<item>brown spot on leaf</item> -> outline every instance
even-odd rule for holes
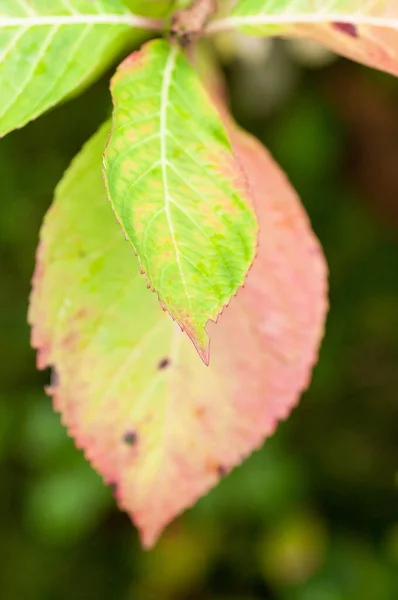
[[[117,484],[116,482],[112,482],[108,484],[108,486],[111,490],[114,495],[117,491]]]
[[[170,359],[166,357],[167,358],[163,358],[158,364],[158,369],[161,370],[165,369],[166,368],[170,365]]]
[[[51,381],[50,388],[55,389],[59,386],[59,376],[55,368],[52,368],[51,373]]]
[[[228,474],[228,470],[225,466],[221,465],[218,465],[217,468],[217,472],[220,477],[223,477],[227,475]]]
[[[137,441],[137,435],[135,431],[128,431],[124,434],[123,439],[124,443],[130,446],[133,446]]]
[[[333,27],[339,31],[348,35],[354,38],[358,38],[358,33],[357,29],[355,25],[351,23],[335,22],[334,24],[333,22]]]

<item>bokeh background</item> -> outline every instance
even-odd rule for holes
[[[0,489],[0,600],[398,600],[398,392],[398,81],[310,47],[279,41],[270,44],[229,37],[218,39],[217,47],[229,84],[233,111],[238,121],[264,142],[289,175],[307,209],[329,263],[331,309],[319,361],[310,388],[288,420],[264,446],[168,528],[153,552],[143,552],[128,518],[117,510],[111,494],[68,438],[42,389],[49,381],[49,372],[37,373],[26,320],[28,297],[40,222],[52,199],[53,190],[71,159],[109,113],[108,75],[83,94],[0,141]]]

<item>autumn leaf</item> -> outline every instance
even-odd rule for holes
[[[149,26],[148,20],[131,14],[119,0],[74,0],[70,3],[63,0],[0,0],[0,137],[12,130],[21,127],[78,89],[90,82],[113,61],[125,44],[140,35],[131,28]]]
[[[215,21],[208,27],[208,31],[222,31],[236,26],[246,33],[259,36],[268,35],[303,37],[321,43],[336,52],[366,65],[398,75],[398,2],[393,0],[238,0],[229,16]]]
[[[209,368],[199,361],[191,342],[161,309],[155,295],[148,292],[132,250],[111,219],[100,175],[100,156],[109,131],[108,123],[91,139],[69,168],[56,192],[55,200],[45,219],[38,252],[29,315],[32,326],[32,344],[37,350],[40,369],[52,364],[55,377],[50,392],[66,426],[87,457],[113,489],[120,507],[127,511],[139,529],[143,546],[152,546],[166,524],[208,490],[274,431],[278,421],[286,417],[308,384],[323,330],[326,310],[326,268],[323,255],[306,216],[287,180],[259,142],[237,129],[230,122],[232,141],[253,187],[261,225],[259,254],[244,287],[212,328],[212,360]]]
[[[210,319],[214,321],[243,283],[254,258],[257,242],[257,220],[251,205],[246,181],[234,156],[227,133],[218,114],[202,86],[200,79],[179,47],[162,40],[154,40],[123,62],[112,81],[111,89],[114,103],[113,128],[104,159],[104,176],[111,203],[127,237],[133,245],[150,287],[157,293],[162,304],[192,340],[205,363],[209,361],[209,344],[205,326]]]

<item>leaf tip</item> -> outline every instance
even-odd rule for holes
[[[196,349],[201,359],[206,366],[209,366],[210,362],[210,348],[209,339],[206,335],[206,340],[205,344],[198,344],[193,340]]]
[[[148,530],[144,528],[139,528],[138,530],[140,543],[143,550],[149,551],[153,549],[159,538],[161,531]]]
[[[179,322],[182,331],[186,333],[191,340],[199,356],[205,365],[209,367],[210,359],[210,342],[209,337],[206,331],[205,327],[195,328],[195,329],[187,327],[186,323]]]
[[[203,362],[206,366],[209,366],[210,362],[210,354],[209,343],[206,348],[202,349],[198,349],[198,351],[199,355]]]

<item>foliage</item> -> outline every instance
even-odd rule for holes
[[[163,526],[273,432],[278,419],[285,417],[308,380],[322,332],[326,309],[324,262],[288,184],[264,151],[237,131],[220,98],[217,85],[207,71],[204,85],[179,46],[191,53],[198,34],[211,34],[233,26],[254,34],[310,37],[343,54],[392,73],[397,73],[396,40],[397,10],[379,1],[362,8],[355,1],[333,2],[319,8],[308,2],[238,1],[231,12],[207,22],[214,3],[202,0],[178,15],[187,25],[177,30],[172,16],[169,41],[152,41],[123,62],[111,84],[114,105],[112,131],[104,156],[104,181],[121,229],[117,228],[100,186],[100,143],[104,148],[108,125],[92,139],[65,175],[42,233],[30,310],[33,345],[38,349],[39,367],[54,366],[52,393],[70,431],[108,483],[115,487],[118,499],[139,526],[144,544],[152,544]],[[58,0],[21,1],[0,6],[0,35],[4,45],[0,62],[1,106],[0,130],[6,134],[83,87],[130,41],[130,28],[161,30],[168,24],[140,13],[141,3],[135,2],[135,15],[118,1]],[[137,277],[138,266],[122,240],[122,229],[133,246],[150,287],[157,292],[161,305],[178,323],[185,334],[179,332]],[[209,361],[206,324],[226,309],[213,331],[214,356],[210,367],[202,366],[184,336],[188,334],[206,365]],[[258,237],[253,202],[262,228],[258,254],[251,269]],[[95,41],[99,48],[94,61],[86,49]],[[158,321],[167,333],[151,340]]]
[[[257,226],[245,179],[233,155],[229,139],[216,111],[205,93],[198,77],[178,46],[159,40],[146,44],[139,54],[127,59],[119,68],[111,84],[114,106],[113,128],[104,157],[104,172],[105,182],[112,205],[126,235],[136,250],[150,287],[158,292],[159,299],[194,342],[207,364],[208,360],[208,342],[204,327],[209,319],[216,320],[220,311],[243,282],[248,267],[253,261],[256,245]],[[129,202],[130,197],[142,199],[138,202]]]

